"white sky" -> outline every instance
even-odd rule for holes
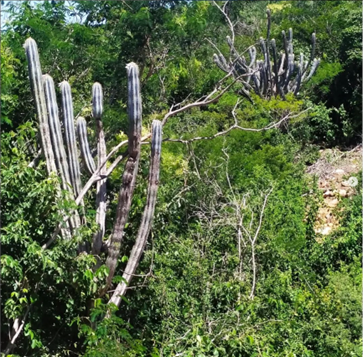
[[[10,19],[9,20],[9,15],[7,11],[8,4],[11,3],[22,3],[26,1],[20,0],[13,0],[9,1],[4,0],[4,5],[1,5],[1,30],[3,30],[6,28],[6,24]],[[43,2],[43,0],[31,0],[30,3],[31,6],[35,6],[35,5]],[[69,22],[75,21],[77,20],[73,17],[71,17],[67,19]],[[69,1],[65,1],[65,3],[71,5],[69,4],[70,2]]]

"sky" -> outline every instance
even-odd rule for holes
[[[8,11],[7,11],[9,3],[22,3],[26,1],[20,0],[14,0],[10,1],[2,0],[1,3],[1,30],[5,30],[6,28],[6,23],[11,20],[9,17]],[[34,1],[29,1],[29,2],[31,6],[35,6],[37,3],[41,3],[44,1],[42,0],[32,0]],[[66,20],[69,20],[69,22],[75,21],[75,18],[71,17],[70,17]],[[65,1],[66,4],[70,2],[69,1]]]

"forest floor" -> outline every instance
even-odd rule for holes
[[[319,207],[315,224],[314,229],[318,236],[317,240],[322,241],[324,236],[326,236],[333,232],[339,225],[338,212],[339,208],[337,207],[340,201],[344,198],[351,198],[358,191],[354,188],[358,183],[355,177],[351,176],[362,170],[362,146],[360,145],[349,151],[341,151],[335,148],[331,149],[320,150],[320,158],[312,165],[308,167],[306,172],[310,175],[318,177],[318,188],[322,191],[323,199]]]

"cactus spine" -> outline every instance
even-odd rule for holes
[[[95,171],[96,170],[95,165],[89,146],[87,132],[87,126],[86,121],[83,117],[79,117],[77,120],[77,131],[81,154],[84,165],[91,176]]]
[[[118,306],[120,304],[121,298],[125,294],[127,286],[130,282],[135,272],[146,245],[148,236],[150,232],[155,209],[157,194],[159,183],[160,161],[161,152],[162,132],[161,122],[158,120],[154,120],[152,124],[152,130],[151,153],[149,175],[147,199],[136,241],[131,252],[128,262],[123,275],[123,281],[117,287],[109,303],[113,303]]]
[[[31,38],[28,38],[25,42],[24,46],[28,63],[28,69],[31,86],[36,106],[37,115],[38,115],[41,143],[43,154],[46,160],[46,164],[48,173],[56,172],[56,167],[52,147],[49,127],[47,119],[47,112],[44,92],[42,75],[37,45],[35,41]]]
[[[130,63],[126,66],[128,78],[128,101],[129,123],[129,133],[128,138],[129,142],[128,151],[129,156],[125,166],[125,169],[122,180],[122,185],[118,197],[118,202],[116,214],[116,219],[106,261],[106,265],[109,269],[109,275],[106,282],[106,290],[111,283],[115,272],[124,230],[130,208],[137,175],[140,153],[140,148],[142,112],[139,76],[138,66],[134,63]]]
[[[243,56],[239,55],[230,37],[227,35],[227,42],[230,48],[230,59],[228,64],[223,54],[214,54],[213,59],[217,66],[226,73],[231,72],[235,78],[245,75],[238,79],[242,84],[242,94],[246,96],[251,100],[250,93],[251,90],[262,98],[269,99],[273,95],[275,96],[280,95],[281,99],[285,99],[285,94],[290,92],[297,96],[302,85],[308,81],[314,74],[319,64],[320,59],[314,59],[316,44],[316,37],[314,32],[311,39],[312,45],[309,61],[304,62],[304,54],[300,55],[299,61],[295,62],[295,57],[293,51],[293,32],[291,28],[288,31],[288,39],[284,30],[282,31],[283,47],[283,52],[278,55],[275,39],[270,39],[271,17],[270,10],[267,10],[267,33],[266,40],[261,37],[259,41],[262,54],[263,60],[256,60],[256,50],[253,46],[248,50],[250,57],[250,62],[248,65]],[[311,72],[307,75],[309,67]],[[252,80],[250,85],[250,78]]]
[[[107,170],[106,165],[103,165],[101,169],[99,165],[106,160],[106,147],[103,126],[101,119],[103,110],[103,93],[101,84],[96,82],[92,88],[93,117],[96,119],[96,123],[98,140],[97,144],[98,160],[98,166],[101,175],[105,175]],[[106,207],[106,184],[107,178],[97,182],[96,207],[96,222],[99,226],[99,231],[93,236],[93,242],[92,253],[95,255],[99,255],[101,251],[103,237],[105,233]]]

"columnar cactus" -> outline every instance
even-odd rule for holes
[[[57,104],[54,83],[52,77],[44,74],[43,79],[45,96],[48,113],[48,119],[50,128],[52,145],[56,161],[56,165],[61,177],[63,189],[69,192],[70,196],[74,199],[68,165],[66,153],[64,147],[59,118],[58,106]],[[71,225],[74,230],[80,226],[80,219],[78,214],[76,211],[71,217]]]
[[[98,166],[101,175],[105,175],[107,170],[106,165],[104,165],[100,168],[101,163],[105,161],[107,155],[106,152],[106,147],[103,126],[101,119],[103,110],[103,93],[101,84],[96,82],[93,86],[92,91],[93,116],[96,120],[97,133],[98,139],[97,145],[98,161]],[[99,231],[94,235],[92,253],[95,255],[99,255],[102,247],[102,240],[105,233],[106,207],[106,183],[107,179],[106,178],[97,182],[96,209],[96,222],[99,227]]]
[[[74,124],[74,117],[71,90],[69,83],[64,80],[60,85],[62,105],[64,136],[63,140],[53,79],[48,75],[41,76],[39,60],[36,44],[32,39],[26,41],[25,47],[28,55],[30,76],[38,113],[42,135],[46,138],[43,151],[46,155],[49,172],[58,172],[60,176],[63,190],[67,190],[71,198],[77,197],[76,202],[82,203],[81,199],[84,194],[82,186]],[[130,63],[126,66],[128,79],[128,104],[129,126],[127,161],[122,179],[122,185],[119,192],[115,223],[111,237],[108,243],[106,266],[110,269],[104,289],[99,291],[100,297],[106,292],[112,281],[116,268],[125,226],[130,209],[137,176],[141,147],[142,111],[139,72],[138,66],[134,63]],[[104,131],[101,119],[103,111],[103,99],[102,86],[98,83],[94,83],[92,91],[93,116],[96,122],[98,163],[96,167],[88,142],[86,120],[82,117],[78,117],[76,128],[80,152],[86,169],[92,177],[89,179],[97,181],[96,208],[97,206],[96,222],[99,226],[98,231],[93,238],[92,254],[96,256],[98,261],[96,267],[101,263],[101,258],[103,239],[105,232],[106,206],[106,187],[107,171],[106,162],[107,156]],[[132,276],[136,269],[145,246],[150,231],[155,208],[159,180],[160,160],[162,136],[161,132],[162,122],[155,120],[152,124],[151,156],[147,199],[145,208],[135,245],[132,250],[129,261],[124,274],[126,284],[130,282]],[[69,219],[67,237],[70,238],[75,229],[81,225],[79,214],[75,212]],[[117,288],[123,296],[126,290],[125,284]],[[110,301],[119,304],[120,298],[115,295]],[[120,160],[116,159],[111,166],[115,166]],[[84,187],[90,187],[89,181]],[[67,222],[68,217],[63,220]]]
[[[312,46],[309,61],[304,61],[304,55],[301,53],[298,61],[295,61],[295,56],[293,52],[293,33],[291,27],[288,32],[288,40],[284,31],[282,31],[283,45],[284,51],[280,53],[277,52],[275,39],[269,39],[270,34],[271,18],[270,10],[267,10],[267,19],[268,23],[267,36],[266,40],[261,37],[259,41],[262,54],[263,60],[256,60],[256,49],[253,45],[248,49],[250,60],[249,65],[244,56],[240,55],[235,48],[233,42],[229,36],[227,36],[227,42],[230,48],[230,58],[229,63],[222,54],[214,54],[213,59],[217,66],[226,73],[232,72],[233,76],[239,80],[243,84],[242,93],[250,99],[250,92],[252,91],[259,96],[266,99],[279,95],[284,100],[287,93],[298,94],[302,84],[306,83],[314,74],[319,64],[320,60],[314,58],[315,54],[316,38],[315,33],[312,34]],[[306,75],[310,67],[309,76]],[[271,48],[272,58],[270,53]]]
[[[160,120],[154,120],[152,124],[152,131],[151,152],[149,174],[147,199],[136,241],[131,252],[128,262],[123,275],[123,281],[117,287],[112,297],[109,301],[109,303],[113,303],[118,306],[121,300],[121,297],[125,294],[127,286],[130,282],[135,272],[146,245],[148,236],[150,232],[152,221],[154,214],[159,183],[160,162],[162,137],[162,126]]]
[[[80,116],[77,120],[77,133],[80,146],[80,149],[83,162],[86,169],[91,176],[94,172],[95,172],[96,168],[90,149],[88,141],[86,120],[82,117]]]
[[[124,229],[128,216],[136,180],[140,155],[142,116],[141,98],[138,66],[134,63],[127,64],[128,86],[128,103],[129,125],[130,131],[128,137],[129,144],[128,149],[128,158],[122,180],[122,185],[119,194],[116,215],[116,219],[106,261],[106,265],[109,269],[109,273],[106,284],[106,288],[111,284],[115,271],[122,241]]]
[[[39,126],[42,150],[45,158],[48,174],[52,172],[56,172],[56,167],[52,147],[49,127],[47,117],[47,112],[44,93],[42,75],[37,45],[35,41],[31,38],[28,38],[25,42],[24,46],[26,53],[28,64],[28,68],[31,87],[36,107],[39,122]]]

